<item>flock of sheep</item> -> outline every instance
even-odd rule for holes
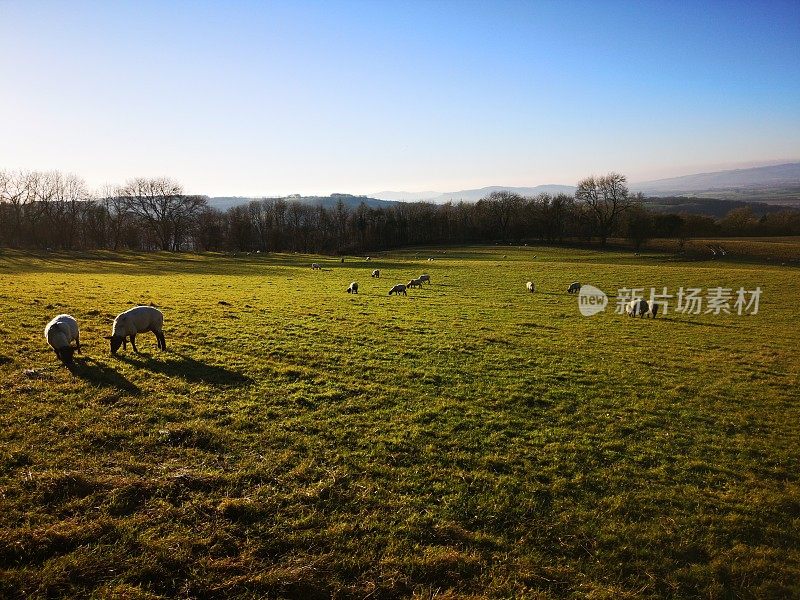
[[[396,284],[390,289],[388,295],[390,296],[393,294],[398,295],[402,294],[407,296],[407,289],[417,288],[421,288],[425,282],[431,284],[431,279],[429,274],[422,274],[417,278],[411,279],[407,284]],[[359,284],[355,281],[350,283],[346,291],[347,293],[358,294]],[[374,269],[371,273],[371,278],[380,278],[380,269]],[[321,266],[317,263],[312,263],[312,270],[321,270]],[[366,260],[370,260],[368,256]]]
[[[163,331],[163,314],[157,309],[151,306],[137,306],[117,315],[113,323],[111,336],[105,336],[110,342],[111,354],[115,355],[121,346],[126,350],[128,338],[134,351],[139,353],[135,343],[136,334],[152,331],[156,337],[159,350],[166,350],[166,343]],[[67,367],[73,365],[73,354],[81,352],[79,327],[75,318],[67,314],[61,314],[52,319],[46,326],[44,332],[46,340],[57,356]],[[655,318],[658,311],[658,304],[649,305],[647,301],[641,298],[635,298],[626,305],[626,313],[630,316],[648,316]],[[389,291],[388,295],[407,295],[407,289],[421,288],[425,282],[431,283],[430,274],[423,274],[405,284],[396,284]],[[571,283],[566,291],[570,294],[581,292],[581,283],[576,281]],[[358,294],[359,284],[354,281],[346,289],[347,293]],[[526,290],[531,293],[536,292],[536,286],[531,280],[526,283]],[[379,269],[374,269],[371,273],[371,278],[380,278],[381,274]],[[320,263],[311,263],[312,270],[322,270]]]

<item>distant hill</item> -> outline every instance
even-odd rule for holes
[[[652,211],[663,213],[683,213],[705,215],[717,218],[723,217],[736,208],[750,208],[756,216],[786,210],[788,206],[780,205],[775,205],[759,202],[747,202],[715,198],[704,198],[687,196],[673,197],[651,197],[646,198],[644,202]]]
[[[690,196],[784,204],[793,204],[800,203],[800,161],[777,165],[703,173],[631,184],[632,191],[640,191],[649,196]]]
[[[443,195],[439,192],[435,191],[413,192],[384,191],[371,194],[371,197],[378,199],[394,201],[429,201],[437,197]]]
[[[365,196],[357,196],[349,194],[332,194],[329,196],[301,196],[297,195],[281,198],[287,201],[294,201],[309,205],[320,206],[327,208],[335,207],[341,199],[343,204],[349,208],[355,208],[363,203],[373,208],[384,208],[396,205],[397,201],[384,200]],[[276,199],[278,198],[250,197],[213,197],[209,199],[209,205],[221,211],[225,211],[232,207],[250,203],[250,202],[267,199]]]
[[[654,209],[661,207],[670,210],[722,216],[734,208],[755,203],[800,207],[800,162],[790,162],[785,164],[703,173],[629,184],[632,192],[642,192],[648,197],[663,198],[671,203],[650,202]],[[575,186],[553,184],[528,187],[495,186],[444,193],[429,191],[419,192],[385,191],[366,196],[347,194],[332,194],[328,196],[292,196],[286,199],[313,205],[333,207],[341,200],[348,208],[356,208],[362,203],[374,208],[386,208],[401,202],[432,202],[438,204],[464,202],[472,203],[488,196],[493,192],[506,190],[528,197],[534,197],[542,193],[574,195]],[[223,211],[233,206],[242,205],[261,198],[239,197],[214,197],[209,200],[210,205]]]
[[[569,195],[574,194],[576,188],[574,186],[560,185],[539,185],[541,186],[529,187],[491,186],[478,189],[463,190],[461,191],[442,194],[432,199],[433,202],[440,204],[448,202],[452,202],[456,203],[463,200],[465,202],[476,202],[481,199],[486,197],[493,192],[502,191],[510,191],[526,197],[536,196],[542,193],[547,193],[553,195],[561,193]]]

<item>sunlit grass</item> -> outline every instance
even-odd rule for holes
[[[636,596],[781,597],[800,594],[800,438],[797,268],[673,259],[669,256],[544,248],[481,247],[413,250],[345,261],[296,255],[206,256],[154,254],[0,255],[0,596],[153,597],[392,597],[408,595],[602,597]],[[565,288],[576,279],[613,293],[621,287],[762,287],[760,313],[753,316],[673,315],[646,321],[607,313],[585,319]],[[159,353],[152,333],[136,338],[141,354],[110,355],[106,340],[114,315],[138,303],[154,304],[164,311],[168,352]],[[64,311],[79,319],[84,347],[74,376],[59,366],[41,334],[46,321]],[[403,297],[387,296],[390,286],[427,271],[434,282]],[[344,291],[354,279],[360,286],[357,296]],[[537,283],[537,294],[525,292],[528,279]]]

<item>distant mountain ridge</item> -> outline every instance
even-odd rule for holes
[[[364,196],[359,196],[348,194],[332,194],[328,196],[307,196],[293,195],[286,197],[209,197],[209,205],[221,211],[225,211],[232,207],[249,204],[254,201],[283,199],[282,200],[299,202],[304,204],[329,208],[336,207],[340,200],[348,209],[356,208],[363,203],[372,208],[385,208],[397,205],[397,201],[386,200]]]
[[[757,189],[795,187],[800,186],[800,162],[791,162],[783,164],[758,167],[701,173],[670,178],[635,183],[631,185],[632,189],[646,193],[670,194],[677,192],[706,192],[716,190],[751,188]]]
[[[497,191],[510,191],[526,197],[533,197],[543,193],[547,193],[553,195],[561,193],[572,195],[575,191],[575,186],[550,184],[531,187],[491,186],[446,193],[432,192],[379,192],[371,195],[376,198],[406,201],[427,201],[439,204],[450,202],[456,203],[462,201],[470,203],[475,202]]]
[[[526,197],[534,197],[544,193],[554,195],[562,193],[569,195],[573,195],[576,189],[575,186],[549,184],[530,187],[492,186],[443,194],[431,200],[438,204],[449,202],[476,202],[494,192],[505,191],[513,192]]]
[[[429,201],[441,195],[441,193],[436,191],[410,192],[394,191],[384,191],[371,194],[371,197],[378,199],[392,201]]]
[[[708,199],[763,203],[781,205],[800,205],[800,161],[775,165],[702,173],[630,184],[631,192],[641,192],[650,197],[688,196],[698,198],[698,202]],[[393,206],[400,202],[432,202],[438,204],[449,202],[476,202],[494,192],[506,190],[527,197],[534,197],[544,193],[552,195],[561,194],[574,195],[576,186],[552,184],[529,187],[494,186],[443,193],[433,191],[413,192],[391,191],[378,192],[367,196],[347,194],[332,194],[328,196],[304,196],[294,195],[284,199],[327,208],[335,207],[339,201],[349,208],[355,208],[363,203],[372,208],[384,208]],[[223,210],[264,198],[242,197],[213,197],[208,201],[212,207]],[[700,210],[695,205],[692,210]]]

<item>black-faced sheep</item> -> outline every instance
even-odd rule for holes
[[[428,282],[430,285],[431,281],[430,275],[426,274],[421,274],[418,279],[422,282]]]
[[[388,295],[392,295],[393,293],[397,295],[401,294],[402,293],[403,295],[407,295],[406,288],[406,286],[402,284],[397,284],[390,289]]]
[[[626,307],[626,312],[629,316],[634,317],[639,316],[643,318],[645,314],[649,312],[649,306],[646,300],[639,298],[635,298],[628,303]]]
[[[372,270],[371,277],[375,278],[379,278],[380,276],[380,270],[378,269]]]
[[[134,352],[139,353],[135,343],[136,334],[150,331],[154,333],[158,342],[158,347],[161,351],[166,349],[166,344],[163,332],[163,314],[156,308],[149,306],[137,306],[118,315],[113,322],[112,335],[107,337],[110,341],[111,353],[115,355],[120,346],[127,350],[126,340],[129,336]]]
[[[312,270],[321,270],[321,265],[317,263],[312,263],[311,268],[312,266]]]
[[[356,282],[351,282],[351,283],[347,289],[347,293],[357,294],[358,292],[358,283]]]
[[[574,293],[579,293],[581,288],[581,284],[580,283],[576,281],[577,282],[572,282],[569,286],[567,292],[571,294]]]
[[[73,363],[73,355],[76,351],[80,354],[79,326],[77,322],[72,316],[65,314],[61,314],[52,319],[46,326],[44,330],[44,334],[48,343],[54,351],[56,355],[63,364],[68,366]],[[71,346],[72,341],[76,341],[76,347]]]
[[[529,281],[526,284],[526,288],[528,292],[533,293],[535,292],[535,285],[533,282]]]
[[[420,279],[411,279],[406,285],[407,288],[420,288],[422,287],[422,283]]]

